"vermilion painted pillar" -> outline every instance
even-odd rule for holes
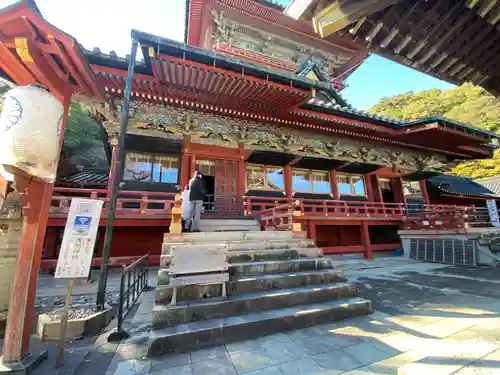
[[[196,153],[194,152],[191,153],[190,162],[190,171],[189,175],[190,177],[193,176],[196,168]]]
[[[365,175],[364,178],[366,186],[367,194],[368,201],[373,201],[374,199],[372,185],[371,175]]]
[[[3,351],[2,363],[8,366],[23,367],[23,360],[30,361],[29,350],[30,336],[35,314],[35,300],[38,275],[48,219],[49,210],[52,197],[53,183],[46,183],[21,171],[15,171],[14,176],[16,190],[22,194],[21,201],[23,205],[24,222],[17,260],[14,280],[8,314]],[[61,144],[63,137],[69,111],[71,95],[67,95],[62,101],[64,106],[64,113],[61,130]]]
[[[57,254],[57,247],[59,228],[55,227],[49,227],[51,228],[47,228],[47,231],[45,239],[44,254],[44,258],[51,259],[55,259]]]
[[[291,165],[287,164],[289,165],[285,165],[284,170],[285,193],[287,198],[290,202],[293,198],[293,192],[292,173],[292,169]]]
[[[376,176],[373,176],[374,181],[376,186],[376,196],[379,200],[379,202],[383,202],[383,198],[382,191],[380,185],[378,176],[374,175]],[[373,188],[373,185],[372,186]]]
[[[361,226],[361,235],[364,248],[364,258],[367,259],[373,259],[372,250],[369,233],[369,228],[367,220],[363,220]]]
[[[316,224],[312,223],[309,223],[308,228],[309,232],[309,236],[314,242],[316,244],[317,235],[316,234]]]
[[[398,181],[401,194],[402,200],[403,203],[407,203],[405,193],[404,194],[403,178],[401,177],[399,177]]]
[[[337,174],[335,170],[331,171],[330,171],[329,175],[330,177],[331,193],[334,199],[337,200],[340,198],[338,190],[337,179]]]
[[[245,195],[246,187],[246,170],[245,155],[244,144],[239,144],[238,155],[237,178],[237,185],[236,190],[237,196],[242,197]]]
[[[183,191],[186,184],[188,184],[191,174],[190,156],[191,154],[191,144],[189,136],[185,136],[183,140],[180,171],[180,190]]]
[[[113,178],[114,172],[116,168],[117,156],[117,140],[114,136],[110,141],[110,142],[112,149],[112,155],[110,169],[108,176],[108,183],[107,188],[108,192],[108,196],[110,195],[111,187],[113,183]]]
[[[430,204],[430,199],[428,193],[426,182],[426,180],[420,180],[420,184],[422,193],[423,199],[425,203],[426,204]]]

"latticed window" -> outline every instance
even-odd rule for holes
[[[292,174],[292,182],[293,190],[297,192],[307,192],[320,193],[331,194],[331,188],[329,179],[329,175],[327,171],[304,170],[300,169],[293,169]]]
[[[267,166],[261,165],[247,164],[246,168],[247,182],[247,190],[257,189],[261,189],[276,190],[280,191],[284,190],[284,173],[283,168],[279,167]]]
[[[362,196],[366,195],[366,190],[363,176],[353,175],[337,175],[337,185],[338,191],[340,195],[358,195]]]
[[[420,183],[419,181],[403,181],[403,192],[405,196],[405,197],[422,198],[423,196]]]
[[[329,176],[329,173],[325,171],[312,171],[312,191],[316,193],[323,193],[330,194],[331,192],[331,188]]]
[[[125,163],[124,180],[129,181],[153,182],[166,183],[178,183],[179,171],[179,157],[174,156],[140,153],[127,153]]]
[[[196,170],[200,172],[202,175],[207,176],[215,176],[215,161],[211,160],[201,159],[200,160],[196,160],[196,167],[195,165]]]
[[[377,180],[379,181],[378,182],[380,190],[392,190],[391,182],[389,179],[381,178]]]

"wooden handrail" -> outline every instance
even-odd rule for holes
[[[402,220],[406,228],[410,229],[419,228],[442,229],[465,228],[472,226],[490,226],[487,208],[479,207],[471,207],[448,205],[415,204],[335,200],[296,199],[284,204],[277,204],[277,198],[259,197],[245,197],[245,202],[247,215],[259,216],[264,229],[272,229],[279,230],[283,225],[281,212],[288,209],[297,209],[301,217],[326,217],[367,218],[381,218]],[[297,222],[297,218],[292,218],[292,223]]]

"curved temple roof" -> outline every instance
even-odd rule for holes
[[[335,113],[367,120],[373,123],[382,125],[391,129],[411,129],[422,125],[438,123],[440,125],[491,138],[500,139],[500,135],[495,133],[476,128],[468,124],[458,122],[439,116],[433,116],[414,121],[409,121],[382,116],[355,109],[346,102],[339,93],[334,90],[326,79],[320,77],[316,80],[308,78],[308,73],[314,70],[314,63],[304,66],[295,74],[272,69],[216,53],[136,30],[132,30],[132,37],[138,41],[143,48],[145,63],[137,63],[135,71],[153,76],[152,59],[148,52],[148,46],[153,47],[157,53],[218,67],[225,70],[240,73],[258,78],[264,77],[270,81],[305,90],[314,90],[319,93],[324,93],[325,96],[318,95],[308,100],[303,107],[313,109],[319,113]],[[113,65],[122,69],[126,69],[127,59],[113,57],[109,55],[96,54],[86,50],[87,58],[91,64],[98,63],[105,65]],[[116,66],[111,60],[116,60]]]

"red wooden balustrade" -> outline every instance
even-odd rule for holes
[[[264,229],[289,230],[294,222],[315,218],[328,219],[377,219],[402,220],[405,229],[446,229],[491,226],[486,208],[446,205],[412,204],[358,201],[303,199],[296,199],[290,200],[284,197],[271,198],[267,197],[225,195],[217,197],[206,203],[205,217],[225,215],[240,215],[260,217]],[[151,217],[170,216],[175,193],[150,192],[138,191],[121,191],[117,203],[117,218],[123,218],[140,217],[144,215]],[[104,201],[103,217],[107,216],[108,191],[104,189],[86,189],[64,188],[59,187],[54,189],[54,193],[50,210],[51,217],[63,217],[68,215],[72,197],[85,197]],[[297,211],[294,218],[290,216],[292,211]]]
[[[310,219],[339,219],[379,219],[401,220],[405,229],[451,229],[475,227],[487,227],[491,225],[486,207],[468,207],[448,205],[414,204],[328,200],[298,199],[283,204],[281,199],[257,197],[245,197],[245,214],[251,216],[260,216],[261,224],[264,229],[288,230],[293,223]],[[299,211],[299,214],[291,215],[292,211]]]
[[[293,222],[294,212],[298,207],[298,205],[293,203],[289,204],[280,205],[270,208],[261,211],[260,216],[261,225],[264,230],[287,231],[292,231],[293,227]]]
[[[170,215],[174,199],[176,193],[151,192],[137,191],[120,191],[117,206],[116,217],[140,215]],[[108,195],[108,190],[64,188],[54,188],[54,192],[49,213],[51,217],[64,216],[68,214],[72,198],[87,198],[100,200],[104,201],[103,216],[107,216],[107,208],[109,200]]]

